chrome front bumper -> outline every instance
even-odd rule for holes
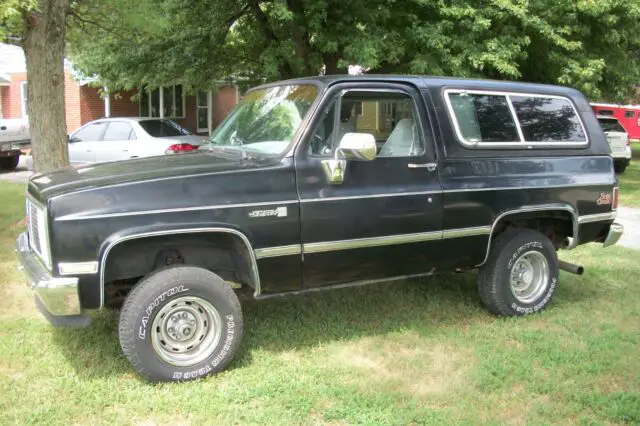
[[[20,235],[17,241],[17,250],[21,269],[26,277],[27,283],[31,289],[33,289],[41,305],[47,312],[42,312],[51,322],[51,316],[65,316],[80,315],[82,312],[78,290],[78,277],[53,277],[47,269],[42,264],[34,253],[29,249],[28,234],[25,232]]]
[[[623,233],[624,229],[623,225],[616,223],[612,223],[610,227],[608,234],[603,244],[603,247],[607,247],[616,244],[621,237]]]

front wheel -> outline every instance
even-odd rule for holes
[[[509,228],[497,237],[493,243],[489,258],[486,263],[481,269],[478,276],[478,282],[480,298],[489,311],[497,315],[506,316],[514,316],[530,314],[540,311],[548,305],[555,290],[559,274],[557,254],[553,245],[549,239],[539,232],[527,229]]]
[[[143,279],[128,295],[121,311],[119,325],[119,339],[124,354],[139,373],[153,381],[180,381],[196,379],[222,371],[233,358],[242,338],[243,320],[239,301],[231,287],[217,275],[205,269],[189,266],[179,266],[160,270]]]
[[[614,163],[614,164],[615,173],[620,174],[624,173],[629,163],[618,162]]]

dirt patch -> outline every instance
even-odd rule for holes
[[[466,375],[470,368],[475,364],[475,360],[467,349],[448,344],[433,344],[412,332],[396,338],[388,336],[365,338],[342,347],[332,355],[334,361],[349,368],[355,368],[364,373],[359,385],[369,389],[373,386],[384,385],[386,390],[391,387],[403,392],[419,396],[437,395],[447,393],[465,387],[468,381]]]

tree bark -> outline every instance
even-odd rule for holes
[[[338,67],[339,60],[343,57],[340,53],[336,52],[334,53],[329,53],[324,55],[325,69],[325,75],[348,74],[348,68],[344,67]]]
[[[28,110],[34,168],[35,172],[46,172],[69,165],[65,113],[64,84],[64,58],[66,27],[66,17],[68,6],[68,0],[38,0],[38,9],[25,13],[25,27],[22,45],[25,53],[28,82]]]

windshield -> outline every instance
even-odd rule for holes
[[[318,88],[313,85],[284,85],[250,91],[218,127],[209,140],[202,148],[221,147],[229,147],[269,154],[281,154],[286,150],[318,94]]]
[[[153,120],[143,120],[139,121],[139,125],[152,137],[168,137],[185,136],[190,134],[188,131],[173,121],[164,119],[155,119]]]
[[[626,132],[622,125],[615,119],[604,118],[600,118],[598,119],[602,128],[604,132],[621,132],[626,133]]]

